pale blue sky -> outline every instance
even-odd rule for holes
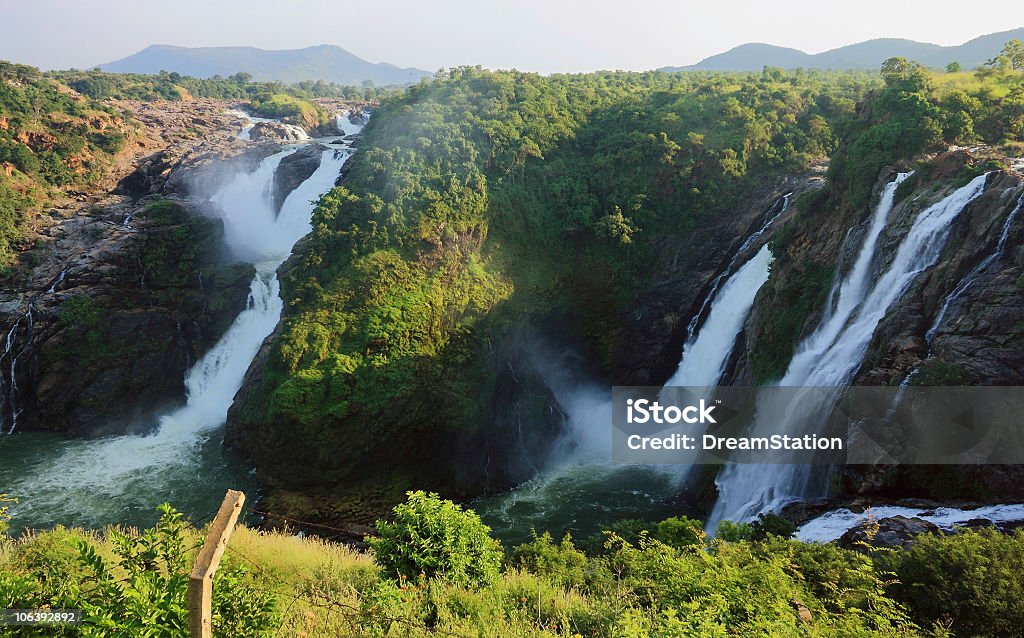
[[[248,45],[271,49],[294,48],[318,44],[337,44],[368,60],[428,69],[468,64],[546,72],[616,69],[644,70],[670,65],[686,65],[745,42],[766,42],[814,53],[870,38],[902,37],[945,45],[957,44],[982,34],[1024,26],[1024,1],[992,0],[975,4],[945,0],[774,1],[708,0],[703,2],[647,0],[286,0],[0,0],[0,58],[48,68],[88,67],[130,55],[150,44],[193,46]]]

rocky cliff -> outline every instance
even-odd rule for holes
[[[0,294],[0,328],[4,339],[0,353],[0,411],[4,431],[48,430],[77,435],[97,435],[151,427],[154,412],[184,400],[184,372],[220,337],[246,303],[253,267],[228,262],[221,247],[222,223],[201,213],[204,200],[236,169],[246,169],[281,147],[274,143],[250,144],[236,139],[241,123],[220,101],[202,100],[193,102],[115,103],[136,123],[133,139],[112,175],[89,193],[82,193],[51,210],[45,224],[40,224],[32,249],[21,256],[20,265],[6,274]]]
[[[1024,266],[1024,223],[1019,208],[1024,189],[1024,178],[1015,162],[987,148],[972,148],[926,156],[914,163],[883,170],[876,185],[874,202],[882,186],[893,179],[896,169],[916,171],[897,191],[897,200],[883,234],[872,272],[875,277],[885,268],[918,213],[979,174],[990,170],[984,193],[965,208],[951,227],[950,235],[937,264],[919,277],[879,323],[853,383],[857,385],[898,385],[911,375],[910,383],[929,385],[1020,385],[1024,377],[1024,287],[1020,284]],[[818,324],[834,279],[851,266],[866,228],[870,207],[852,208],[838,187],[798,202],[799,213],[771,239],[777,256],[771,278],[759,294],[736,353],[731,379],[735,384],[755,384],[781,377],[797,343]],[[900,467],[840,467],[834,475],[832,491],[836,497],[910,497],[997,500],[1024,496],[1021,468],[904,466]],[[994,258],[1005,230],[1004,249]]]

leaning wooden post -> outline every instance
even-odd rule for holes
[[[212,580],[244,504],[245,496],[241,491],[228,490],[207,536],[204,544],[197,557],[190,576],[187,590],[190,638],[212,638]]]

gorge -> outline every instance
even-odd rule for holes
[[[794,420],[793,406],[764,403],[744,435],[767,438],[778,414],[797,424],[788,437],[814,436],[849,385],[936,383],[1013,384],[1021,373],[1017,325],[1021,178],[1007,147],[939,144],[970,137],[944,112],[905,112],[908,95],[927,95],[912,71],[865,87],[844,78],[765,74],[725,78],[587,76],[554,78],[463,68],[383,100],[369,124],[317,104],[285,120],[238,110],[239,103],[196,102],[206,112],[175,114],[209,129],[205,138],[179,139],[138,160],[109,197],[50,227],[42,264],[24,267],[5,304],[4,397],[3,481],[25,500],[12,509],[15,524],[74,523],[95,526],[147,509],[198,470],[209,490],[189,511],[197,515],[228,482],[260,486],[262,509],[287,518],[348,529],[355,541],[409,489],[428,488],[470,503],[507,539],[524,539],[530,527],[588,535],[618,519],[686,514],[704,519],[712,533],[720,520],[751,520],[761,513],[918,497],[948,504],[1020,501],[1016,469],[765,466],[622,467],[609,463],[609,386],[693,387],[766,386],[836,388]],[[897,124],[916,134],[922,120],[941,122],[939,138],[908,148],[910,132],[883,141],[891,147],[859,157],[875,132]],[[1004,126],[996,116],[973,112],[978,128]],[[131,105],[136,118],[154,117],[149,103]],[[287,106],[292,98],[270,97],[256,102]],[[85,437],[65,441],[38,430]],[[309,139],[328,126],[338,134]],[[363,150],[348,163],[354,139]]]

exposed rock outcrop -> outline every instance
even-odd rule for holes
[[[939,528],[934,523],[915,517],[894,516],[876,521],[868,521],[849,530],[836,542],[839,546],[861,552],[869,552],[871,548],[901,548],[905,549],[911,546],[915,537],[922,534],[939,532]]]
[[[313,174],[320,165],[323,152],[328,148],[320,144],[308,144],[283,159],[275,172],[272,185],[274,208],[279,212],[283,203],[289,194]]]
[[[251,140],[256,141],[270,141],[274,142],[285,143],[305,140],[309,138],[308,134],[300,126],[278,122],[257,122],[250,130],[249,135]]]
[[[280,147],[273,144],[252,145],[236,142],[237,117],[224,114],[225,103],[200,101],[185,103],[116,103],[142,124],[111,180],[55,209],[40,224],[34,248],[22,256],[22,266],[6,273],[0,295],[0,326],[7,349],[0,352],[0,429],[48,430],[77,435],[98,435],[151,426],[155,411],[184,400],[184,372],[215,343],[246,304],[253,268],[247,265],[222,263],[222,222],[198,213],[189,197],[201,201],[237,167],[245,169]]]

